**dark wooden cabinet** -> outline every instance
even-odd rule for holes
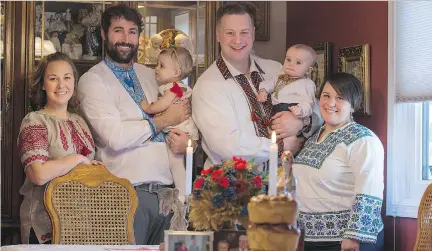
[[[22,199],[18,192],[23,183],[25,175],[21,166],[17,151],[16,142],[22,118],[24,117],[28,110],[27,94],[29,81],[28,76],[32,69],[33,59],[29,56],[34,54],[34,46],[30,46],[33,42],[33,37],[31,34],[33,30],[33,19],[27,19],[26,17],[33,12],[32,6],[24,2],[1,2],[4,9],[4,21],[2,29],[4,35],[2,40],[3,44],[1,96],[2,94],[1,103],[1,133],[2,137],[1,142],[1,207],[2,245],[20,243],[19,218],[19,210]]]

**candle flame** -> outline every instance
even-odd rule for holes
[[[188,147],[191,147],[192,145],[191,139],[189,139],[188,142]]]
[[[276,143],[276,135],[275,131],[272,131],[271,140],[272,143]]]

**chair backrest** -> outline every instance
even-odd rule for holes
[[[133,228],[133,221],[137,205],[137,197],[134,188],[130,182],[126,179],[119,178],[110,173],[104,166],[86,165],[79,165],[70,172],[64,176],[53,179],[47,186],[45,192],[45,205],[51,219],[53,228],[52,241],[53,244],[94,244],[98,245],[135,244]]]
[[[417,236],[414,251],[428,251],[432,250],[432,183],[427,188],[422,197],[418,212],[418,216],[417,221],[418,225],[417,230]]]

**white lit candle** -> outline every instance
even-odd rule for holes
[[[269,190],[268,194],[271,195],[276,195],[277,193],[277,178],[278,158],[278,146],[276,142],[276,135],[275,131],[273,131],[271,137],[270,153],[269,164],[269,185],[268,183]]]
[[[193,148],[191,143],[191,139],[189,139],[186,154],[186,174],[185,191],[185,195],[187,196],[191,194],[192,188],[192,174],[193,156]]]

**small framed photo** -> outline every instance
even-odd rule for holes
[[[165,241],[164,239],[165,247],[165,251],[213,251],[213,232],[206,232],[184,231],[176,231],[167,230],[165,233]]]
[[[338,58],[338,68],[339,72],[344,72],[349,73],[357,77],[360,81],[362,86],[363,92],[363,98],[362,103],[360,109],[355,113],[361,115],[371,115],[371,110],[370,77],[370,44],[364,44],[360,45],[342,48],[339,49]]]
[[[316,86],[316,92],[318,93],[321,86],[326,77],[332,73],[332,43],[328,42],[322,42],[324,43],[315,44],[311,46],[315,51],[316,53],[316,66],[315,64],[316,69],[314,69],[313,76],[311,76],[311,79],[315,82]]]
[[[214,233],[214,235],[213,250],[218,251],[229,251],[248,250],[248,242],[247,235],[246,231],[226,230],[221,230]]]

